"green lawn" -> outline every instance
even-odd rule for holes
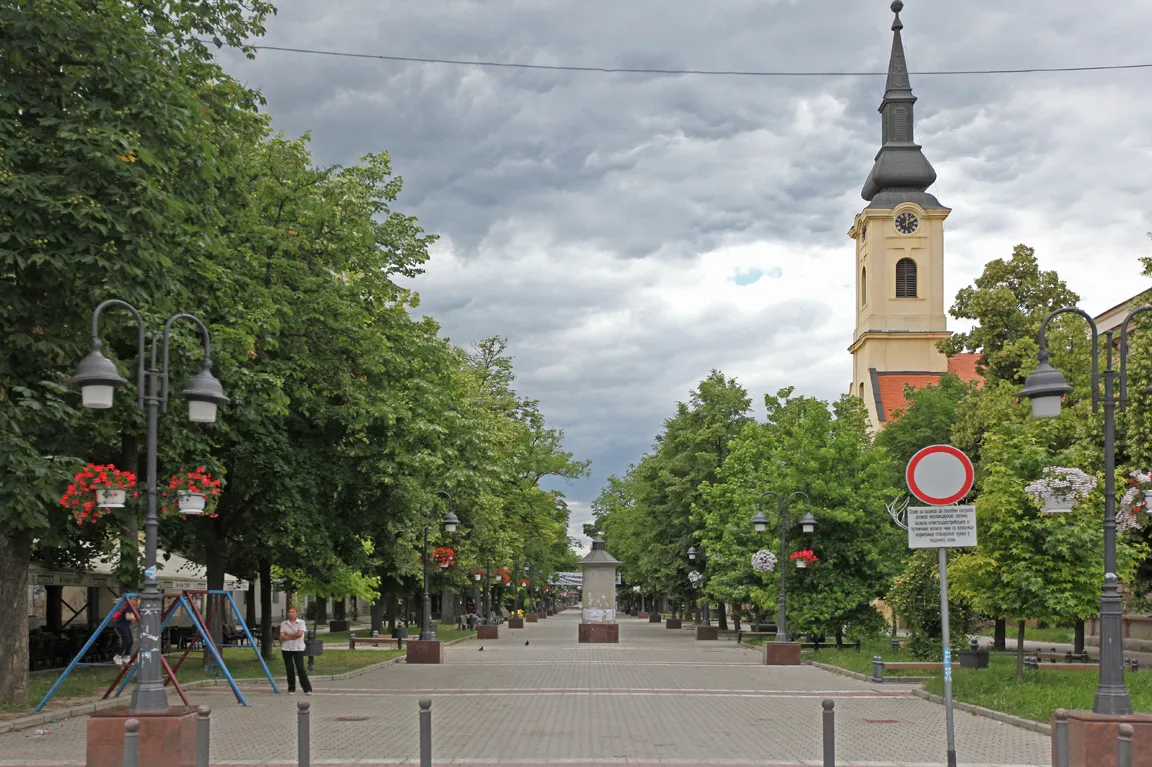
[[[350,633],[356,633],[358,642],[363,639],[371,639],[371,631],[370,627],[356,629],[350,632],[337,632],[320,635],[320,639],[327,645],[341,645],[347,648]],[[469,630],[461,631],[455,628],[455,624],[438,624],[437,629],[437,639],[443,641],[450,641],[475,634],[475,631]],[[409,638],[419,638],[419,627],[411,626],[409,630]],[[385,631],[384,638],[390,638],[391,634]]]
[[[1074,632],[1073,628],[1051,627],[1049,628],[1026,628],[1025,635],[1025,641],[1061,644],[1073,644]],[[978,636],[991,637],[995,633],[992,627],[977,631]],[[1015,627],[1008,626],[1007,639],[1014,640],[1017,635]]]
[[[49,708],[58,708],[65,700],[78,698],[88,700],[99,697],[118,674],[118,669],[84,667],[73,670],[49,703]],[[387,660],[402,654],[396,650],[384,651],[356,652],[326,649],[323,655],[315,659],[314,675],[331,675],[344,673]],[[264,677],[263,672],[252,651],[238,648],[225,648],[224,658],[233,677],[240,679]],[[29,680],[28,706],[6,705],[0,709],[9,714],[30,713],[56,681],[59,673],[34,673]],[[181,683],[216,677],[203,671],[200,653],[190,654],[176,676]],[[274,677],[284,677],[285,671],[279,652],[275,652],[273,660],[267,664]],[[178,656],[168,656],[169,663],[175,665]],[[131,690],[127,687],[121,697],[129,695]]]

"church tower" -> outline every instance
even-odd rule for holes
[[[944,222],[951,211],[926,190],[937,180],[935,171],[914,139],[914,105],[917,99],[912,92],[901,35],[903,1],[895,0],[892,49],[883,99],[879,109],[882,125],[882,144],[861,194],[869,204],[856,217],[848,235],[855,241],[856,325],[849,350],[853,357],[853,393],[865,400],[873,426],[880,429],[891,419],[895,405],[904,405],[903,384],[922,386],[935,381],[950,368],[949,359],[937,349],[937,342],[950,337],[946,324],[943,275]]]

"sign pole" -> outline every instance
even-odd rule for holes
[[[946,718],[946,754],[948,767],[957,767],[953,700],[952,691],[952,671],[950,637],[950,624],[947,571],[948,549],[941,546],[938,550],[941,618],[942,630],[944,691]]]

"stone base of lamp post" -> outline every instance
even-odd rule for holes
[[[538,622],[538,616],[534,613],[529,613],[525,615],[524,620],[529,623],[534,623]]]
[[[509,629],[523,629],[524,627],[525,619],[520,617],[512,617],[508,619],[507,624]]]
[[[619,625],[614,623],[580,623],[578,631],[578,643],[619,643]]]
[[[769,641],[764,644],[763,665],[801,665],[801,644],[794,642],[777,642]]]
[[[714,626],[696,626],[696,640],[718,640],[718,627]]]
[[[86,765],[93,767],[122,767],[124,760],[125,721],[135,718],[140,722],[139,737],[139,767],[196,767],[196,756],[198,711],[194,707],[175,706],[163,711],[131,711],[127,706],[93,712],[90,716],[87,725]]]
[[[481,625],[477,627],[477,639],[485,640],[483,639],[495,640],[499,639],[499,629],[498,625]]]
[[[536,614],[536,615],[538,619],[545,619],[549,616],[548,615],[545,611],[541,611]]]
[[[677,618],[669,618],[665,623],[667,629],[682,629],[682,620]]]
[[[661,614],[657,613],[653,613],[649,615],[649,623],[655,623],[657,624],[662,622],[662,618]]]
[[[444,642],[440,640],[425,640],[411,639],[408,643],[406,657],[406,662],[410,664],[444,664]]]
[[[1099,714],[1089,711],[1068,711],[1068,729],[1070,753],[1069,767],[1116,767],[1118,726],[1124,723],[1133,727],[1134,733],[1132,747],[1133,767],[1152,767],[1152,714],[1138,713],[1128,716]],[[1055,759],[1055,743],[1053,739],[1053,754]],[[1055,720],[1053,716],[1052,725],[1055,732]]]
[[[649,613],[642,611],[638,613],[636,613],[636,617],[640,619],[645,620],[649,619]]]

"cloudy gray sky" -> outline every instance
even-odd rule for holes
[[[276,127],[293,136],[310,130],[319,163],[350,163],[365,152],[388,150],[406,186],[399,207],[442,236],[426,275],[415,281],[426,311],[462,346],[494,333],[509,337],[523,394],[536,398],[577,456],[593,460],[592,477],[567,488],[576,534],[607,474],[621,472],[646,449],[677,401],[714,367],[740,379],[763,414],[762,393],[788,385],[828,399],[849,387],[854,248],[845,233],[863,203],[858,194],[879,144],[882,77],[669,76],[542,71],[380,61],[261,51],[254,62],[223,54],[230,72],[265,94]],[[1117,0],[1092,6],[1070,0],[906,0],[904,37],[917,103],[917,136],[940,178],[931,191],[953,211],[946,229],[946,288],[950,296],[1018,242],[1033,245],[1044,267],[1057,270],[1095,313],[1147,287],[1136,258],[1151,254],[1152,70],[964,76],[916,75],[928,71],[1152,63],[1147,41],[1152,9],[1146,0]],[[769,71],[884,71],[890,47],[892,15],[885,0],[393,0],[281,0],[264,44],[385,55],[576,66]]]

